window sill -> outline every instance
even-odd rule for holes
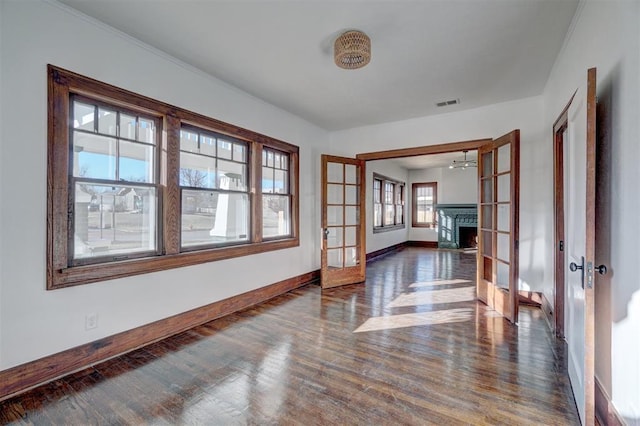
[[[47,278],[47,290],[53,290],[67,287],[120,278],[136,275],[210,262],[299,246],[299,238],[287,238],[257,243],[188,252],[115,262],[71,267],[59,270],[49,271]]]
[[[402,229],[406,229],[404,224],[402,225],[389,226],[381,227],[375,227],[373,228],[373,232],[374,234],[398,230]]]

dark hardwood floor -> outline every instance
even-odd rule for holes
[[[312,425],[414,425],[501,424],[571,425],[580,424],[566,373],[564,346],[551,335],[539,309],[522,306],[518,327],[510,324],[474,299],[475,254],[418,248],[410,248],[375,260],[367,266],[367,283],[322,291],[317,285],[309,285],[247,310],[214,321],[50,383],[0,403],[0,423],[37,424],[163,424],[262,425],[289,424]]]

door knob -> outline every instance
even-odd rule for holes
[[[601,275],[606,275],[608,270],[606,266],[606,265],[602,264],[604,265],[599,265],[593,269]]]
[[[581,270],[583,269],[583,265],[579,265],[574,262],[571,262],[569,266],[571,271],[574,272],[578,271],[576,270]],[[606,272],[606,268],[605,266],[605,270]]]

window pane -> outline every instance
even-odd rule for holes
[[[199,152],[205,155],[212,156],[212,157],[216,155],[216,140],[214,137],[202,134],[201,133],[200,138]]]
[[[139,118],[139,128],[138,141],[149,143],[155,143],[155,134],[156,130],[155,128],[155,124],[153,120],[143,118]]]
[[[358,225],[359,223],[359,208],[355,206],[346,206],[345,208],[344,206],[345,221],[345,225]]]
[[[403,222],[403,206],[399,205],[397,205],[396,208],[396,214],[395,223],[398,224],[402,224]]]
[[[246,165],[229,161],[218,160],[218,166],[219,188],[233,190],[246,191],[247,187],[247,172]]]
[[[327,204],[343,204],[343,193],[344,187],[340,184],[327,184]]]
[[[381,187],[381,181],[379,180],[374,180],[373,191],[373,195],[374,203],[381,203],[381,193],[380,195]]]
[[[289,196],[271,195],[263,195],[263,237],[265,238],[281,236],[287,236],[291,234],[290,201]]]
[[[122,141],[120,141],[119,172],[120,179],[134,182],[154,183],[154,147],[151,145]]]
[[[501,288],[505,289],[509,289],[510,273],[510,266],[501,262],[496,262],[497,268],[496,281],[496,285]]]
[[[345,164],[345,183],[355,184],[359,183],[357,181],[357,168],[355,165],[351,165],[347,164],[346,166]]]
[[[268,193],[274,193],[274,169],[267,167],[262,167],[262,191]]]
[[[393,204],[394,200],[394,184],[390,183],[385,183],[385,204]]]
[[[382,205],[380,204],[375,204],[374,207],[374,226],[378,227],[382,226]]]
[[[232,142],[226,141],[228,140],[218,139],[218,146],[217,157],[220,158],[231,160],[232,158]]]
[[[496,255],[498,259],[508,262],[510,261],[510,238],[509,234],[498,233],[496,242],[497,246],[497,251]]]
[[[343,216],[343,207],[339,206],[327,206],[327,225],[344,225]]]
[[[359,192],[359,187],[354,185],[346,185],[345,188],[345,203],[353,205],[358,204],[359,195],[358,190]]]
[[[136,117],[128,114],[120,113],[120,137],[135,140],[136,136]]]
[[[116,139],[108,137],[101,136],[74,131],[73,136],[73,175],[76,177],[85,177],[114,180],[116,179]]]
[[[496,205],[497,211],[497,230],[509,232],[510,230],[510,204],[500,204]],[[488,226],[486,227],[491,227],[491,224]]]
[[[331,249],[327,250],[327,263],[329,268],[343,268],[343,262],[342,257],[344,248],[340,248],[338,249]]]
[[[74,122],[73,127],[79,129],[85,130],[93,132],[94,130],[95,110],[95,106],[93,105],[86,104],[75,101],[74,106],[73,116]]]
[[[99,108],[98,113],[98,132],[105,135],[111,135],[115,136],[116,134],[117,115],[115,111],[110,110],[103,108]]]
[[[344,246],[344,227],[327,227],[328,232],[327,237],[327,248],[335,248]]]
[[[288,192],[287,172],[282,170],[275,170],[274,173],[275,176],[274,181],[274,192],[282,194],[287,194]]]
[[[236,161],[242,162],[246,162],[247,161],[246,154],[246,150],[244,146],[236,143],[234,143],[233,146],[233,159]]]
[[[492,152],[488,152],[483,154],[482,155],[482,177],[488,177],[492,175],[494,170],[493,163],[493,154]]]
[[[356,246],[357,244],[357,235],[358,227],[354,226],[350,226],[352,227],[346,227],[344,231],[344,245],[347,246]]]
[[[355,248],[345,248],[345,267],[355,266],[359,264],[360,263],[359,258],[359,253],[358,249],[354,247]]]
[[[497,201],[510,201],[510,174],[505,174],[497,177]]]
[[[398,185],[397,187],[396,194],[395,204],[402,204],[403,198],[403,187]]]
[[[510,154],[511,144],[507,144],[498,148],[497,155],[498,163],[497,168],[498,166],[497,172],[499,173],[503,172],[510,171],[510,165],[511,167],[510,160],[511,162]]]
[[[181,138],[180,143],[180,149],[183,151],[198,153],[198,134],[196,133],[184,130],[181,130],[180,135]]]
[[[119,257],[139,252],[156,251],[156,227],[157,198],[155,188],[130,185],[121,186],[97,185],[80,182],[76,182],[74,194],[74,216],[73,259],[81,259],[94,257],[113,256]]]
[[[198,155],[190,154],[182,152],[180,155],[180,185],[182,186],[204,188],[216,188],[215,169],[215,158]]]
[[[392,205],[385,205],[385,212],[384,225],[386,226],[395,224],[394,223],[394,206]]]
[[[327,182],[344,183],[343,168],[344,170],[343,164],[339,163],[327,162]]]
[[[228,193],[219,193],[215,191],[191,190],[183,189],[182,194],[181,231],[182,247],[190,247],[202,245],[212,245],[248,241],[249,225],[249,199],[248,194]]]

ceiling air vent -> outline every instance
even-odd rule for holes
[[[436,104],[437,107],[442,107],[459,104],[461,100],[457,99],[453,99],[453,100],[442,101],[437,103]]]

